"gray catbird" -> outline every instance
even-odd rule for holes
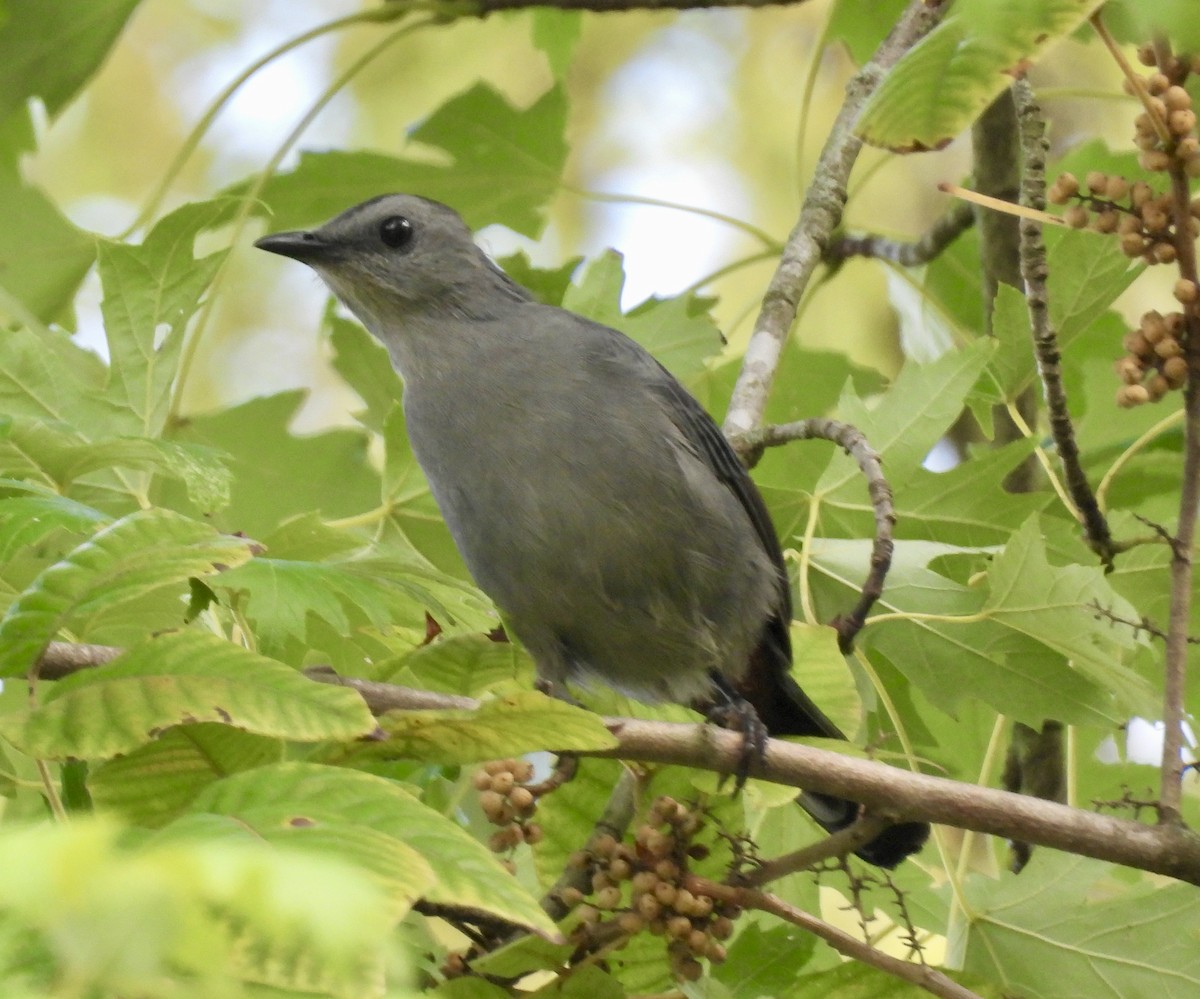
[[[412,447],[467,566],[533,656],[544,682],[594,678],[640,698],[743,712],[773,735],[844,736],[790,678],[790,593],[780,548],[764,503],[721,431],[695,399],[639,345],[621,333],[559,308],[538,303],[489,260],[455,211],[439,203],[409,195],[385,195],[351,208],[318,229],[265,236],[255,246],[309,264],[384,346],[405,383],[403,401]],[[858,851],[869,862],[890,868],[921,847],[929,832],[923,822],[894,825]],[[856,820],[858,805],[828,795],[804,794],[800,802],[825,829],[835,832]]]

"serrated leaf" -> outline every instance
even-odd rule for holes
[[[680,380],[685,382],[699,373],[707,359],[720,350],[722,334],[707,311],[713,301],[690,293],[666,299],[650,298],[627,313],[621,311],[620,298],[625,279],[622,255],[609,249],[588,264],[582,276],[565,290],[563,307],[618,330],[636,340]]]
[[[862,431],[870,445],[884,460],[889,484],[898,491],[919,466],[929,451],[961,413],[963,401],[978,377],[994,348],[991,343],[981,340],[961,350],[946,354],[930,365],[906,364],[878,404],[870,409],[855,396],[844,396],[838,415]],[[839,451],[834,456],[816,485],[824,503],[863,505],[866,488],[856,462]]]
[[[473,697],[478,697],[504,683],[511,683],[516,676],[531,673],[532,661],[522,648],[510,642],[498,642],[479,634],[466,634],[441,638],[380,666],[378,679],[423,689]]]
[[[233,773],[282,761],[285,742],[246,732],[224,724],[197,723],[171,728],[153,741],[91,768],[87,785],[96,810],[116,812],[126,821],[144,828],[156,828],[178,817],[205,787]]]
[[[332,315],[327,320],[330,328],[330,341],[334,352],[332,360],[333,367],[360,397],[368,408],[355,416],[363,425],[378,433],[383,431],[384,421],[390,411],[402,397],[403,384],[394,369],[386,348],[358,324]]]
[[[186,631],[161,635],[126,652],[101,669],[81,671],[53,684],[27,712],[0,717],[0,729],[13,744],[36,758],[105,758],[129,751],[152,740],[163,730],[178,724],[217,722],[251,733],[298,742],[354,739],[375,731],[375,723],[362,698],[350,689],[312,682],[289,667],[202,631]]]
[[[85,634],[90,621],[113,609],[163,587],[175,585],[184,593],[189,576],[210,577],[226,567],[236,565],[252,557],[251,541],[222,535],[208,526],[164,509],[150,509],[129,515],[110,525],[39,574],[30,586],[18,596],[0,622],[0,675],[11,676],[29,669],[44,646],[69,622],[77,633]]]
[[[35,494],[0,499],[0,563],[6,562],[20,552],[38,545],[53,533],[60,530],[74,535],[88,535],[110,520],[104,513],[65,497],[54,495]]]
[[[409,134],[414,141],[443,150],[454,162],[449,167],[374,153],[338,151],[302,154],[298,166],[292,172],[275,175],[264,187],[259,200],[271,211],[273,228],[298,228],[323,222],[352,205],[384,191],[410,191],[451,204],[474,229],[497,223],[535,239],[545,227],[543,207],[557,191],[566,155],[565,128],[567,105],[564,89],[557,85],[526,109],[517,109],[493,88],[481,83],[445,103]],[[244,183],[227,192],[236,196],[245,189]]]
[[[887,588],[877,604],[879,613],[888,613],[888,620],[869,624],[860,637],[862,646],[880,650],[931,703],[951,715],[965,698],[982,701],[1000,712],[1038,726],[1047,717],[1104,727],[1122,723],[1128,717],[1109,692],[1070,667],[1062,656],[980,614],[985,596],[978,588],[962,585],[926,567],[936,557],[968,551],[953,546],[901,541],[896,544]],[[869,556],[869,542],[820,539],[812,550],[813,584],[832,607],[844,606],[848,592],[857,595]]]
[[[390,780],[354,771],[310,764],[287,763],[235,775],[213,785],[195,802],[194,810],[234,816],[266,809],[286,809],[295,814],[365,826],[410,845],[430,863],[437,877],[427,896],[431,901],[481,909],[553,937],[558,932],[535,901],[484,846],[476,841],[455,822],[429,808]]]
[[[196,505],[208,510],[218,509],[228,502],[231,475],[220,453],[210,448],[167,440],[138,437],[87,437],[82,430],[63,423],[18,417],[0,419],[0,467],[7,475],[42,481],[64,492],[76,481],[94,472],[123,468],[157,472],[182,481]]]
[[[55,421],[74,427],[88,427],[93,433],[118,432],[128,421],[105,397],[108,368],[95,353],[80,347],[67,334],[52,330],[41,332],[19,328],[6,331],[0,338],[0,408],[8,415],[20,415]]]
[[[446,710],[411,712],[389,712],[379,719],[380,726],[387,735],[387,741],[362,748],[359,752],[448,763],[461,763],[503,758],[540,750],[555,751],[611,749],[618,743],[598,715],[534,691],[524,691],[484,701],[476,710]]]
[[[209,414],[192,416],[173,436],[178,441],[203,445],[230,456],[229,466],[234,474],[230,503],[212,519],[226,530],[257,536],[267,535],[289,517],[317,510],[326,518],[345,517],[375,508],[379,502],[379,479],[369,460],[367,435],[360,430],[339,429],[300,437],[289,432],[288,426],[303,401],[304,392],[294,391],[263,398]],[[163,505],[178,505],[186,502],[170,483],[164,483]]]
[[[1045,508],[1051,501],[1050,493],[1009,493],[1003,489],[1003,479],[1033,451],[1037,441],[1025,438],[1004,446],[979,451],[949,470],[936,473],[923,468],[917,470],[896,497],[896,537],[941,542],[969,547],[981,547],[1003,544],[1030,515]]]
[[[1005,993],[1030,994],[1045,999],[1075,999],[1080,996],[1120,999],[1136,996],[1158,996],[1164,999],[1187,999],[1200,993],[1200,950],[1194,944],[1200,933],[1200,898],[1191,886],[1176,884],[1163,886],[1144,881],[1132,886],[1115,877],[1109,864],[1041,849],[1017,880],[972,879],[966,890],[971,913],[963,970],[1000,985]]]
[[[382,629],[395,622],[421,627],[427,611],[445,625],[488,629],[492,620],[490,605],[480,597],[477,590],[414,560],[407,563],[383,557],[368,557],[335,561],[293,560],[259,557],[223,574],[214,584],[218,589],[249,594],[244,611],[255,624],[260,641],[270,648],[279,646],[288,638],[304,639],[307,614],[315,614],[342,635],[350,633],[353,618]]]
[[[1030,518],[993,560],[988,573],[989,594],[981,611],[994,621],[1031,638],[1069,658],[1074,667],[1117,696],[1130,713],[1152,713],[1158,697],[1147,682],[1127,666],[1135,648],[1149,640],[1099,617],[1096,608],[1100,606],[1123,620],[1138,620],[1137,612],[1108,585],[1101,567],[1080,565],[1050,566],[1036,515]]]
[[[866,142],[901,152],[937,149],[946,145],[973,122],[992,100],[1011,83],[1012,73],[1023,63],[1033,61],[1053,43],[1072,32],[1100,5],[1096,0],[957,0],[945,19],[901,58],[868,101],[858,121],[857,131]]]
[[[186,204],[157,222],[140,246],[104,241],[98,247],[98,268],[105,295],[101,305],[110,357],[111,391],[135,422],[136,431],[149,436],[157,435],[165,420],[169,391],[175,375],[185,327],[224,258],[225,252],[214,253],[198,260],[192,256],[196,234],[219,223],[228,203],[224,200]]]

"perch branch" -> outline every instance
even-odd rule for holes
[[[749,776],[858,801],[869,811],[900,821],[924,820],[1028,842],[1163,875],[1200,886],[1200,836],[1176,824],[1149,825],[1090,812],[1039,799],[932,776],[907,772],[888,765],[770,738],[762,758],[751,762]],[[619,742],[614,749],[577,753],[588,756],[691,767],[733,776],[745,763],[741,734],[704,725],[609,718],[604,721]],[[340,677],[328,669],[308,671],[312,679],[357,689],[375,715],[386,711],[477,707],[479,702],[467,697],[437,694],[390,684]],[[53,643],[43,658],[44,667],[53,662],[62,643]]]

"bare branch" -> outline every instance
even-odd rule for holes
[[[764,448],[804,439],[824,439],[839,445],[856,461],[866,480],[875,520],[875,533],[868,575],[863,584],[859,601],[848,614],[838,616],[833,623],[838,632],[839,645],[843,652],[849,651],[871,608],[881,595],[894,550],[893,536],[896,519],[892,491],[884,475],[879,455],[870,446],[864,435],[853,425],[830,419],[815,418],[779,425],[770,425],[742,435],[735,440],[734,446],[753,463]]]
[[[918,240],[911,242],[893,240],[873,234],[854,236],[845,235],[831,243],[826,251],[825,260],[829,263],[837,263],[856,256],[885,260],[903,267],[916,267],[934,260],[963,233],[974,225],[975,214],[970,204],[956,201]]]
[[[778,267],[767,288],[760,311],[729,406],[724,428],[731,439],[760,425],[782,348],[796,316],[797,307],[835,229],[841,224],[848,178],[863,143],[853,131],[861,110],[889,68],[940,20],[943,3],[911,0],[885,41],[847,87],[847,95],[814,170],[814,179],[807,192],[797,224],[789,236]]]
[[[1111,567],[1115,549],[1109,526],[1083,469],[1063,380],[1057,335],[1050,317],[1047,281],[1048,268],[1046,250],[1040,223],[1024,216],[1020,221],[1020,265],[1032,330],[1035,352],[1048,411],[1050,428],[1064,473],[1065,484],[1081,519],[1088,544],[1107,566]],[[1021,204],[1037,210],[1043,210],[1046,203],[1045,162],[1049,147],[1040,108],[1027,81],[1020,78],[1012,86],[1024,154],[1024,167],[1021,184]]]

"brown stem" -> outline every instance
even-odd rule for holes
[[[797,440],[814,439],[828,440],[840,446],[856,461],[866,480],[875,520],[875,532],[868,574],[863,584],[858,602],[850,612],[838,616],[833,623],[838,632],[839,646],[843,652],[848,652],[874,604],[882,594],[886,576],[890,568],[894,547],[893,537],[896,519],[892,491],[883,473],[880,457],[870,446],[864,435],[853,425],[827,418],[813,418],[780,425],[770,425],[742,435],[733,442],[736,450],[747,456],[751,464],[766,446],[775,446]]]
[[[971,205],[964,202],[955,202],[918,240],[911,242],[899,241],[872,234],[853,236],[843,236],[830,244],[825,255],[826,263],[836,263],[855,256],[881,259],[905,267],[916,267],[934,260],[964,232],[975,224],[975,215]]]
[[[1064,475],[1066,487],[1081,517],[1088,544],[1111,569],[1115,549],[1108,523],[1100,508],[1082,465],[1063,379],[1057,335],[1050,316],[1047,281],[1048,269],[1046,249],[1040,224],[1028,218],[1019,221],[1020,245],[1020,267],[1031,325],[1037,362],[1047,406],[1050,427]],[[1027,80],[1021,79],[1012,84],[1025,159],[1021,183],[1021,204],[1038,210],[1045,209],[1045,162],[1049,147],[1041,111]]]
[[[731,903],[745,909],[754,909],[768,913],[811,933],[845,956],[876,968],[944,999],[982,999],[978,994],[958,984],[941,972],[926,965],[905,961],[887,954],[843,931],[769,893],[753,889],[722,884],[692,875],[686,884],[693,893]]]
[[[1164,737],[1160,794],[1160,822],[1179,824],[1183,769],[1182,755],[1188,636],[1193,574],[1192,553],[1200,494],[1200,314],[1194,304],[1183,306],[1186,328],[1184,346],[1188,367],[1188,380],[1184,393],[1185,419],[1184,423],[1185,449],[1177,527],[1172,546],[1170,603],[1166,644],[1163,723]],[[1173,156],[1169,170],[1172,192],[1172,209],[1178,270],[1181,278],[1198,284],[1195,242],[1189,233],[1190,199],[1188,179],[1183,162]]]

